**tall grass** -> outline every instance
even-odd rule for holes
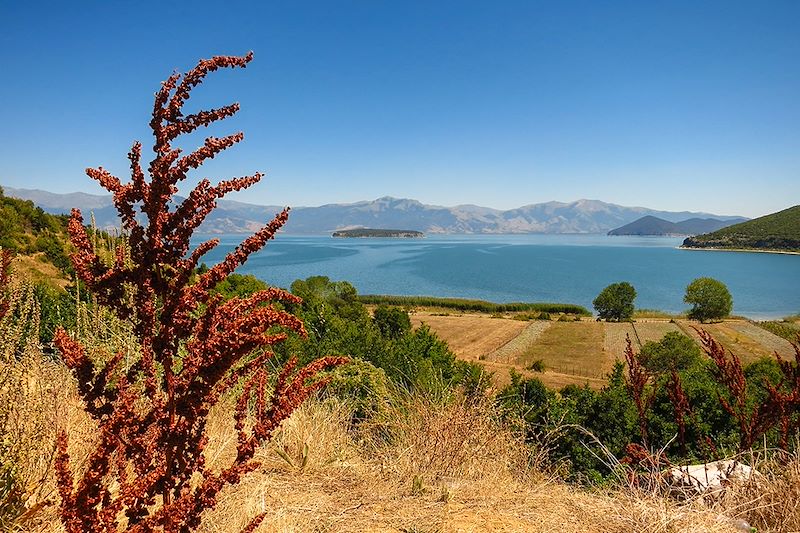
[[[566,313],[584,316],[592,316],[586,308],[575,304],[553,303],[524,303],[520,302],[508,303],[496,303],[480,300],[423,296],[375,295],[361,295],[357,298],[363,303],[371,305],[387,305],[417,307],[432,307],[452,309],[463,311],[473,311],[489,313],[518,312],[535,311],[553,313]]]

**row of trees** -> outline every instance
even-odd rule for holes
[[[702,277],[694,280],[687,286],[684,297],[684,302],[692,306],[688,313],[688,317],[703,322],[709,320],[722,319],[730,314],[733,303],[731,295],[724,283],[709,277]],[[635,289],[629,282],[618,282],[605,287],[593,301],[593,307],[597,312],[600,319],[611,321],[631,320],[634,312]]]

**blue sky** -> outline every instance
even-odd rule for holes
[[[534,2],[402,1],[169,3],[151,2],[0,2],[0,100],[4,105],[0,134],[0,184],[62,192],[103,192],[82,170],[99,164],[123,176],[127,169],[125,155],[136,138],[151,146],[147,125],[154,91],[173,70],[186,71],[202,56],[256,52],[248,69],[215,73],[192,95],[190,110],[240,101],[243,111],[200,135],[245,131],[245,141],[202,168],[196,177],[223,178],[266,170],[266,179],[233,199],[272,205],[313,205],[397,196],[440,205],[475,204],[504,209],[551,200],[569,201],[585,198],[670,210],[695,210],[756,217],[800,202],[800,2]],[[188,149],[202,144],[202,135],[185,140]]]

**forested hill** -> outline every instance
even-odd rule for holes
[[[3,189],[0,186],[0,247],[7,249],[21,255],[33,255],[37,254],[63,271],[69,269],[70,265],[66,250],[68,217],[64,215],[50,215],[30,201],[5,196]]]
[[[800,204],[781,211],[745,222],[727,227],[714,232],[685,239],[683,245],[687,248],[751,249],[758,250],[791,251],[800,252]]]

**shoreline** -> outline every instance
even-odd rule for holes
[[[794,255],[800,255],[800,251],[790,251],[761,249],[739,248],[730,248],[708,247],[688,247],[680,245],[676,247],[676,249],[694,251],[709,251],[732,252],[742,252],[765,253],[773,254]]]

